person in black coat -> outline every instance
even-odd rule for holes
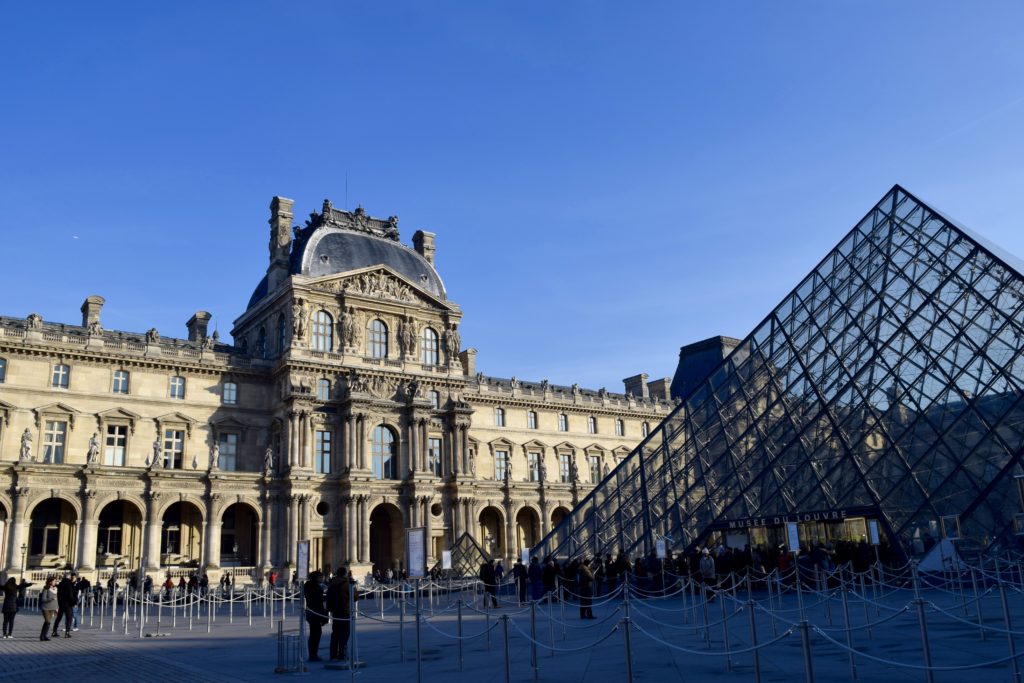
[[[303,587],[306,608],[305,615],[309,627],[308,650],[310,663],[323,660],[317,655],[322,634],[322,628],[327,622],[324,594],[321,584],[321,573],[314,570],[309,576]]]
[[[76,573],[72,572],[64,577],[57,585],[57,593],[58,609],[57,616],[52,627],[52,637],[56,637],[58,633],[58,628],[63,617],[65,627],[65,638],[71,638],[72,620],[72,615],[74,607],[77,602],[77,596],[75,586]]]
[[[331,615],[332,625],[330,644],[330,660],[335,661],[342,661],[347,659],[347,644],[350,636],[351,600],[358,599],[358,593],[350,593],[355,590],[354,581],[345,567],[341,567],[328,586],[326,601],[326,606]]]
[[[517,559],[512,570],[512,575],[517,587],[519,605],[524,605],[527,601],[528,572],[521,559]]]
[[[482,563],[480,568],[479,577],[484,585],[485,594],[490,596],[494,608],[500,607],[496,596],[497,586],[497,579],[494,564],[494,560],[491,561]]]

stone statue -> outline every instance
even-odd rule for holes
[[[220,469],[219,462],[220,455],[219,448],[219,442],[214,441],[210,453],[210,458],[209,469],[212,471],[216,471]]]
[[[541,456],[538,463],[539,479],[540,483],[546,481],[546,468],[545,459]]]
[[[577,483],[579,480],[579,474],[577,464],[575,458],[570,458],[570,479],[572,483]]]
[[[457,325],[453,324],[450,329],[445,332],[445,347],[451,362],[455,361],[461,348],[461,338],[457,329]]]
[[[608,463],[604,463],[603,468],[603,476],[606,477],[610,474],[610,467]]]
[[[575,383],[571,386],[572,391],[573,396],[578,396],[582,393],[581,392],[579,384]]]
[[[521,385],[520,381],[514,376],[513,376],[510,381],[510,385],[512,389],[518,389],[522,386]]]
[[[347,382],[350,394],[352,392],[364,392],[368,391],[368,387],[366,381],[360,377],[355,369],[350,369]]]
[[[414,328],[414,323],[412,317],[408,317],[401,323],[400,336],[400,340],[402,349],[406,357],[412,357],[415,353],[416,342]]]
[[[87,464],[94,464],[98,463],[100,450],[98,437],[98,433],[94,433],[89,440],[87,454]]]
[[[160,335],[155,327],[149,329],[146,333],[146,342],[149,344],[155,344],[159,343],[160,339]]]
[[[504,471],[504,480],[506,484],[510,483],[512,478],[511,475],[512,474],[511,469],[511,463],[507,461]]]
[[[409,400],[413,400],[419,397],[421,392],[421,386],[419,381],[415,379],[409,381],[406,387],[407,396]]]
[[[23,462],[33,462],[34,458],[32,454],[32,444],[33,438],[30,431],[27,427],[22,433],[19,460]]]
[[[163,467],[160,441],[158,437],[152,444],[152,459],[149,465],[150,469],[159,469]]]
[[[545,393],[548,392],[550,388],[550,384],[548,380],[544,379],[545,380],[542,380],[540,385],[541,391]]]
[[[306,327],[307,309],[305,303],[302,299],[294,299],[292,308],[293,338],[300,340],[304,339],[306,332]]]
[[[264,472],[269,475],[273,472],[274,466],[274,453],[272,445],[268,445],[265,451],[264,458]]]
[[[204,337],[202,341],[202,349],[207,350],[213,350],[215,342],[216,341],[215,337],[217,333],[214,331],[214,337],[208,336]]]
[[[43,319],[38,313],[32,313],[27,316],[28,329],[33,330],[40,330],[43,326]]]
[[[475,476],[475,453],[471,448],[468,453],[468,460],[469,470],[468,474],[471,476]]]
[[[476,377],[476,382],[479,384],[483,384],[485,381],[485,377],[483,373],[481,372],[477,372]]]
[[[342,337],[344,341],[344,345],[351,348],[357,346],[359,342],[359,327],[355,311],[351,306],[342,314],[341,327]]]
[[[95,321],[90,322],[87,328],[88,336],[97,336],[103,333],[102,326],[98,320],[93,320]]]

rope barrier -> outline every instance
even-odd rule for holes
[[[631,626],[639,632],[654,641],[664,646],[687,654],[705,656],[726,656],[730,657],[734,655],[756,652],[768,646],[778,642],[792,634],[795,628],[791,628],[774,638],[758,645],[742,649],[732,649],[724,651],[693,650],[675,645],[655,636],[633,622]]]
[[[608,639],[619,630],[618,624],[607,634],[593,643],[577,648],[559,648],[534,639],[528,634],[520,628],[516,622],[510,620],[509,623],[511,623],[514,629],[520,633],[525,639],[535,645],[554,652],[570,653],[579,652],[596,647]]]

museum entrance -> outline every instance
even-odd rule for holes
[[[387,569],[394,571],[403,569],[403,525],[401,513],[394,505],[387,503],[376,506],[370,516],[370,559],[374,568],[382,573]]]

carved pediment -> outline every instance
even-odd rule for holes
[[[120,421],[124,421],[128,422],[130,431],[134,434],[136,421],[143,419],[140,416],[123,408],[119,407],[103,411],[96,414],[97,424],[101,430],[105,422]]]
[[[158,430],[162,430],[164,426],[181,425],[185,427],[186,433],[190,436],[193,427],[197,424],[197,420],[177,411],[169,413],[153,418],[157,425]]]
[[[514,443],[505,438],[501,437],[488,442],[488,445],[493,453],[495,449],[502,448],[510,451],[514,447]]]
[[[432,306],[454,310],[451,305],[435,297],[387,266],[377,266],[350,272],[341,277],[335,276],[310,284],[312,290],[337,294],[347,294],[406,303],[419,303],[424,302]]]
[[[585,451],[592,454],[599,454],[603,455],[606,451],[605,447],[597,443],[592,443],[584,448]]]
[[[618,459],[623,459],[631,453],[631,450],[623,446],[621,446],[612,450],[612,455]]]
[[[536,439],[533,439],[523,444],[524,451],[536,451],[538,450],[542,452],[546,451],[549,447],[548,445]]]
[[[580,450],[576,445],[568,441],[564,441],[556,445],[554,448],[556,452],[574,451]]]
[[[63,403],[56,402],[34,409],[37,428],[41,428],[45,417],[57,417],[66,419],[69,423],[69,425],[73,430],[75,418],[79,415],[79,411]]]

